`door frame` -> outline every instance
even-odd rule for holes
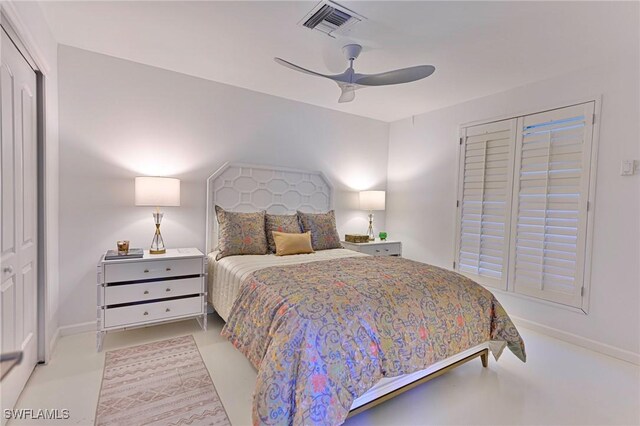
[[[50,315],[50,307],[48,303],[49,289],[47,285],[47,253],[46,249],[48,241],[47,214],[47,197],[48,187],[46,183],[46,149],[47,145],[46,130],[46,100],[45,91],[48,78],[51,74],[49,65],[23,20],[11,2],[2,2],[0,9],[0,21],[2,27],[21,54],[34,70],[36,77],[37,151],[37,272],[37,358],[39,363],[47,363],[51,355],[53,345],[49,345],[47,341],[47,319]],[[55,339],[55,334],[53,334],[51,344]]]

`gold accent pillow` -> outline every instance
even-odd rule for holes
[[[275,254],[278,256],[313,253],[314,251],[311,244],[311,232],[299,233],[286,233],[275,231],[272,232],[276,248]]]

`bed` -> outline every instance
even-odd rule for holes
[[[217,224],[212,210],[215,204],[229,210],[251,212],[264,209],[275,214],[285,214],[297,211],[322,212],[332,208],[332,187],[321,173],[261,166],[227,164],[211,176],[208,182],[207,249],[209,262],[208,287],[209,302],[226,322],[223,333],[258,369],[253,411],[254,424],[340,424],[350,415],[357,413],[476,357],[486,366],[490,349],[498,359],[505,346],[525,361],[524,343],[504,310],[490,292],[465,277],[450,271],[402,258],[378,258],[343,249],[323,250],[312,254],[278,257],[274,255],[231,256],[216,260]]]

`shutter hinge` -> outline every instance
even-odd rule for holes
[[[456,263],[454,260],[453,265],[453,266],[454,271],[456,267]]]
[[[596,122],[596,114],[594,114],[596,113],[592,114],[592,124],[595,124]]]
[[[464,138],[460,137],[459,142],[460,145],[464,144],[463,143],[463,139]]]
[[[458,209],[460,202],[458,199],[456,202],[456,206]]]
[[[581,296],[584,296],[585,290],[585,289],[583,286],[581,289]]]
[[[590,203],[591,205],[590,201],[587,201],[587,203],[586,210],[589,211],[590,211],[591,206]]]

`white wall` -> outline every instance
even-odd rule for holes
[[[304,104],[61,45],[59,49],[60,93],[60,198],[61,326],[95,321],[95,267],[101,252],[114,247],[117,239],[129,239],[134,247],[149,247],[153,233],[151,209],[133,206],[133,178],[138,175],[166,175],[182,178],[182,198],[180,207],[164,209],[163,234],[167,247],[194,246],[204,250],[206,178],[225,162],[247,162],[323,171],[333,183],[337,193],[335,203],[339,232],[366,232],[366,214],[357,210],[356,189],[384,189],[386,182],[389,124]],[[384,215],[378,214],[375,222],[384,227]]]
[[[45,76],[45,163],[46,183],[45,187],[46,237],[45,286],[45,360],[49,358],[58,328],[59,287],[58,250],[58,84],[57,43],[50,31],[46,21],[38,3],[16,1],[6,2],[2,6],[23,42],[42,67],[42,71]]]
[[[596,94],[602,94],[602,108],[596,190],[590,306],[588,315],[572,312],[562,308],[505,294],[496,294],[511,315],[629,352],[630,358],[638,357],[640,341],[640,175],[625,177],[619,175],[620,161],[624,159],[640,159],[640,77],[637,36],[634,48],[629,50],[629,56],[616,63],[608,62],[600,67],[573,73],[396,122],[391,124],[389,148],[387,227],[390,233],[403,241],[405,256],[451,269],[454,258],[455,210],[458,155],[458,129],[460,124],[510,114],[563,105]]]

